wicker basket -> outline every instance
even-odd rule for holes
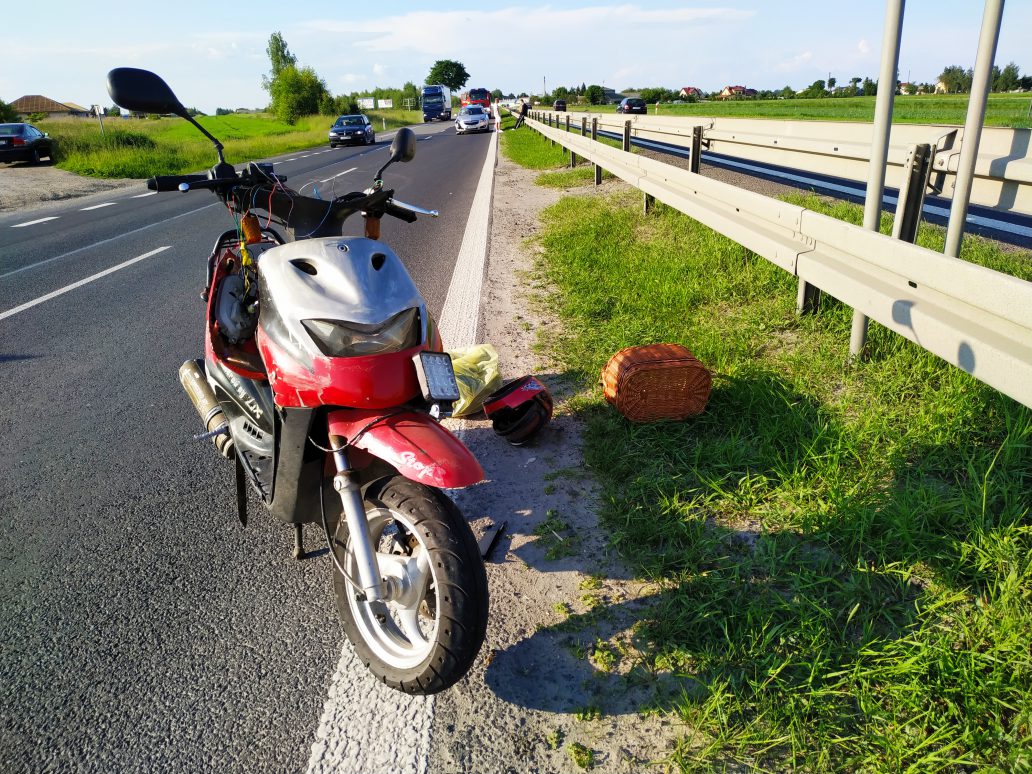
[[[711,389],[711,374],[686,348],[677,344],[664,343],[625,348],[614,355],[602,371],[602,380],[605,398],[623,415],[634,422],[646,422],[664,419],[681,419],[701,413],[707,404]]]

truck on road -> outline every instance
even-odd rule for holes
[[[422,88],[421,95],[421,100],[424,123],[435,119],[446,120],[451,120],[452,115],[451,108],[451,93],[449,87],[442,85],[427,85]]]

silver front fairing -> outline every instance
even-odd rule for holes
[[[401,261],[389,247],[381,242],[359,237],[343,237],[302,240],[273,248],[262,254],[258,264],[260,299],[260,324],[265,334],[286,351],[302,357],[308,363],[321,353],[302,324],[302,320],[333,320],[370,325],[381,324],[400,312],[413,308],[418,308],[422,327],[422,340],[426,341],[428,320],[423,299]]]

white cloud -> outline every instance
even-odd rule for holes
[[[373,65],[372,69],[372,73],[376,76],[380,77],[385,75],[387,71],[385,66],[378,63]]]
[[[861,55],[865,55],[869,54],[871,50],[869,43],[865,39],[861,39],[857,45],[857,49]]]
[[[776,65],[776,69],[781,72],[794,72],[809,64],[813,58],[812,52],[807,50],[780,62]]]
[[[636,44],[647,41],[650,35],[664,34],[672,30],[684,35],[689,27],[699,27],[713,23],[744,21],[752,17],[755,12],[728,8],[684,8],[648,10],[636,5],[626,4],[618,6],[591,6],[566,10],[550,6],[516,7],[486,11],[422,11],[364,21],[338,20],[309,21],[299,27],[307,32],[330,33],[347,36],[353,46],[371,51],[392,53],[417,52],[430,57],[452,58],[457,50],[467,59],[471,52],[497,51],[524,41],[539,48],[542,43],[569,46],[571,32],[575,30],[577,40],[589,40],[602,51],[605,40],[626,39],[627,33],[635,35]]]

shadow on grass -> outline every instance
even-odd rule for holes
[[[585,457],[604,479],[604,529],[637,575],[654,582],[649,592],[634,600],[610,600],[537,632],[495,656],[487,672],[487,683],[505,700],[559,713],[597,705],[605,715],[668,710],[714,738],[734,739],[740,754],[763,751],[750,761],[775,763],[804,749],[803,759],[845,762],[883,745],[925,754],[977,754],[994,761],[993,742],[978,751],[972,738],[946,741],[938,735],[967,733],[965,717],[980,700],[996,708],[976,720],[1007,733],[1017,727],[1006,702],[1025,694],[1022,658],[1014,662],[1016,677],[984,671],[999,659],[991,653],[980,666],[966,666],[963,612],[944,630],[934,610],[970,595],[990,598],[1008,567],[993,564],[991,546],[1009,539],[1017,552],[1030,541],[1006,531],[1027,513],[1028,443],[1014,442],[998,460],[975,459],[965,442],[909,446],[906,456],[869,465],[864,448],[815,401],[795,391],[774,372],[755,369],[717,379],[707,412],[692,421],[634,426],[606,407],[589,410]],[[936,719],[908,727],[922,705],[935,707]],[[967,558],[968,546],[989,543],[982,563]]]

